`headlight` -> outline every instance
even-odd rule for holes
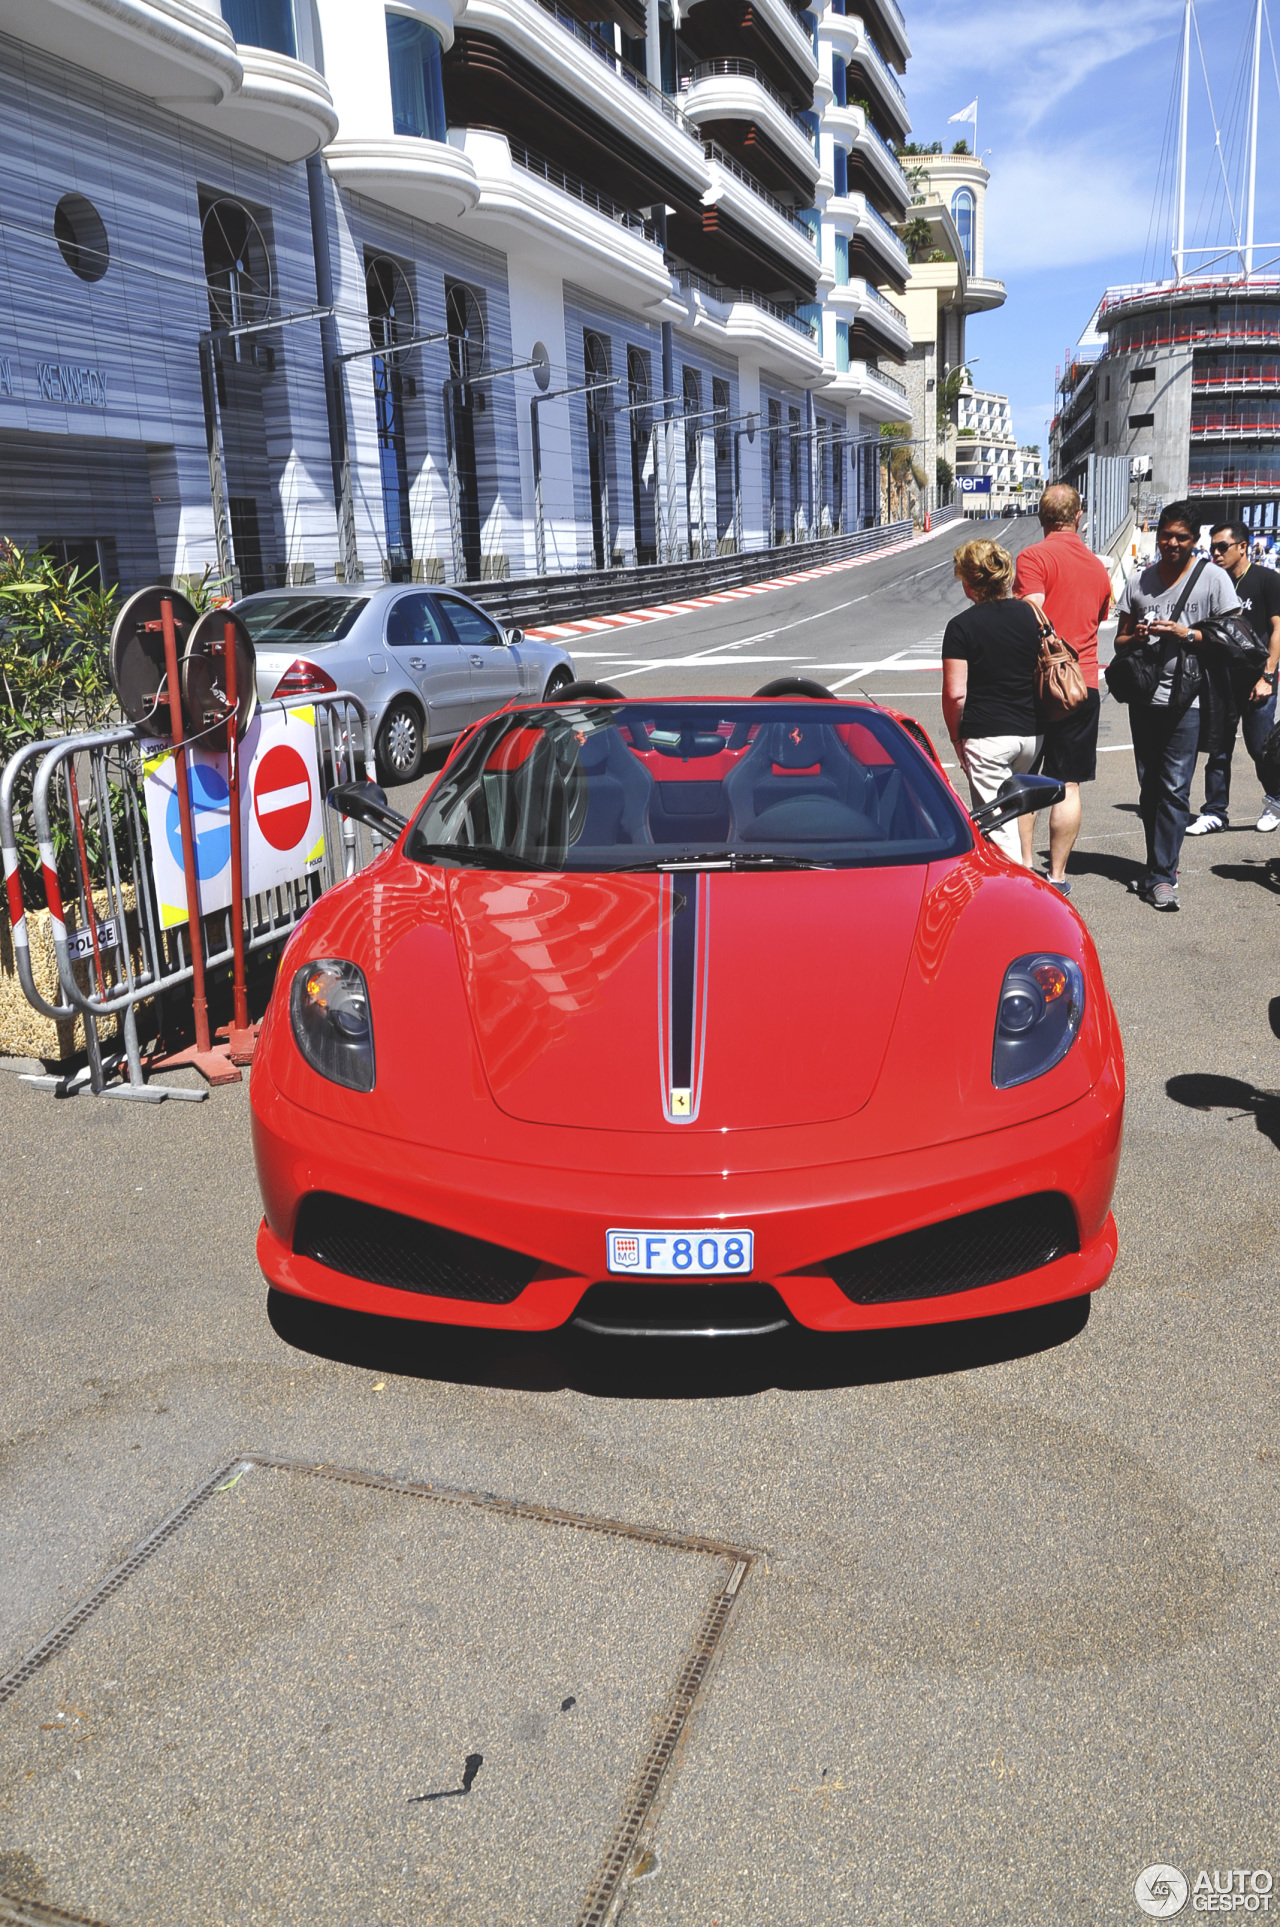
[[[1068,957],[1047,953],[1024,955],[1010,964],[1004,976],[998,1008],[992,1064],[992,1083],[999,1089],[1023,1084],[1047,1072],[1064,1058],[1078,1034],[1084,1011],[1084,978],[1078,965]]]
[[[297,970],[291,986],[290,1011],[293,1034],[302,1055],[321,1076],[355,1090],[369,1092],[375,1081],[374,1045],[366,979],[359,967],[342,959],[318,959]]]

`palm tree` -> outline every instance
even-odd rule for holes
[[[901,237],[909,259],[913,263],[918,262],[933,245],[933,230],[930,222],[923,217],[917,216],[906,222],[901,231]]]

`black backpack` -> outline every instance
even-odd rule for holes
[[[1103,672],[1111,695],[1118,703],[1142,705],[1149,703],[1165,672],[1164,642],[1136,639],[1122,647]],[[1202,680],[1201,666],[1194,650],[1179,648],[1170,707],[1172,711],[1186,710],[1199,693]],[[1189,598],[1208,563],[1203,557],[1196,565],[1168,620],[1179,622]]]

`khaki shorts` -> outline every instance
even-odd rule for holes
[[[1001,736],[961,740],[960,751],[969,784],[974,808],[995,798],[1002,785],[1011,775],[1029,773],[1040,754],[1043,738],[1036,736]],[[991,840],[1016,863],[1022,862],[1018,825],[1016,819],[1001,826],[992,833]]]

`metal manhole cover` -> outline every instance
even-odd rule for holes
[[[145,1927],[286,1923],[592,1927],[611,1918],[645,1822],[753,1556],[717,1543],[336,1468],[245,1456],[206,1481],[0,1683],[0,1921]]]

